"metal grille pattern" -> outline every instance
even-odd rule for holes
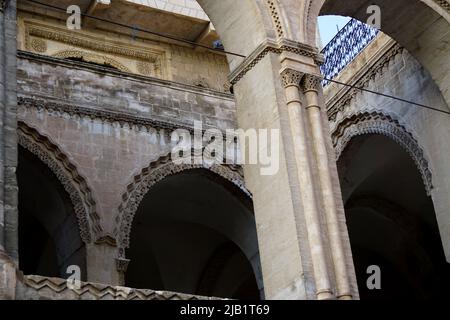
[[[325,61],[320,68],[324,77],[328,79],[332,79],[338,75],[378,34],[378,30],[355,19],[351,19],[325,47],[321,53],[324,55]],[[323,80],[323,86],[329,85],[329,81]]]

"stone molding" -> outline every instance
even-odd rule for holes
[[[186,301],[193,300],[222,300],[217,298],[204,297],[178,293],[163,291],[155,291],[151,290],[137,289],[93,283],[81,282],[79,288],[69,288],[67,279],[53,278],[32,275],[28,275],[23,277],[24,292],[25,296],[17,297],[21,299],[44,299],[79,300],[182,300]]]
[[[312,58],[318,65],[323,57],[318,51],[318,49],[301,43],[285,39],[281,39],[280,41],[276,42],[269,40],[266,41],[255,49],[229,76],[229,80],[232,85],[234,85],[238,82],[261,61],[264,57],[270,53],[274,53],[278,55],[282,54],[284,52],[288,52]]]
[[[280,38],[284,37],[284,32],[282,23],[280,18],[278,5],[275,0],[266,0],[266,3],[268,7],[277,35]]]
[[[221,165],[215,164],[211,166],[206,166],[202,164],[176,164],[172,161],[170,153],[152,162],[137,175],[133,177],[133,181],[127,186],[126,191],[122,197],[122,202],[118,209],[118,213],[115,219],[115,225],[114,236],[118,239],[119,253],[120,258],[125,258],[125,249],[129,247],[132,224],[135,215],[142,200],[152,187],[167,177],[186,171],[196,169],[205,169],[222,178],[230,182],[246,195],[249,199],[252,197],[250,192],[246,189],[243,177],[239,171],[240,167],[230,165]]]
[[[421,175],[428,195],[430,196],[433,189],[432,174],[428,161],[423,150],[414,136],[403,126],[396,120],[389,115],[374,111],[375,112],[366,112],[353,114],[348,116],[339,123],[332,134],[332,140],[335,150],[337,159],[339,159],[344,150],[353,138],[358,136],[370,134],[376,134],[383,135],[391,139],[400,145],[413,159]]]
[[[19,121],[18,126],[18,143],[39,158],[42,162],[46,164],[59,180],[71,199],[77,219],[81,238],[84,243],[91,243],[93,238],[96,238],[102,231],[100,223],[100,218],[96,210],[96,203],[89,187],[84,177],[79,174],[76,167],[62,151],[60,148],[50,141],[47,137],[43,136],[35,129],[30,127],[23,122]]]
[[[231,101],[234,100],[234,96],[230,93],[226,93],[212,89],[196,87],[196,86],[173,81],[157,78],[147,76],[134,73],[128,73],[118,70],[116,70],[97,65],[88,64],[86,63],[60,59],[55,57],[43,55],[26,51],[18,50],[18,58],[23,59],[56,65],[71,68],[81,69],[117,77],[160,86],[176,90],[181,90],[201,95],[214,97],[224,99]]]
[[[92,120],[96,119],[104,123],[108,123],[112,125],[117,125],[123,128],[127,126],[132,130],[152,132],[156,129],[162,135],[168,140],[170,140],[172,131],[181,129],[193,133],[194,131],[193,124],[183,123],[175,123],[156,120],[127,114],[119,112],[108,111],[74,105],[67,104],[57,101],[49,101],[44,98],[40,99],[35,97],[18,96],[17,106],[20,108],[33,109],[38,111],[45,110],[50,111],[55,115],[59,116],[68,115],[71,117],[86,118]],[[224,140],[226,137],[226,132],[223,132]],[[208,129],[208,127],[204,125],[204,130]]]

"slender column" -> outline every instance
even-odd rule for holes
[[[304,78],[302,85],[306,99],[306,109],[310,124],[316,163],[318,168],[318,172],[320,183],[320,189],[322,193],[322,200],[327,222],[329,241],[332,255],[337,287],[337,297],[343,300],[352,299],[351,289],[347,267],[345,261],[345,257],[339,224],[336,201],[333,188],[327,149],[326,147],[327,143],[324,134],[324,130],[318,92],[321,79],[317,76],[307,74]]]
[[[300,83],[303,73],[292,69],[285,69],[281,74],[287,100],[290,125],[294,146],[294,154],[297,167],[298,178],[301,186],[301,196],[307,228],[316,287],[316,295],[318,300],[334,298],[331,288],[330,280],[327,267],[322,236],[318,206],[313,184],[312,167],[310,162],[309,153],[306,137],[306,133],[302,103],[300,97]]]

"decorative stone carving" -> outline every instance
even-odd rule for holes
[[[279,55],[284,52],[289,52],[308,57],[312,58],[316,61],[322,57],[317,49],[301,43],[292,41],[285,39],[283,39],[276,43],[268,41],[261,45],[251,54],[230,74],[229,79],[230,83],[233,85],[237,83],[240,80],[268,54],[270,53],[274,53]]]
[[[88,243],[102,231],[99,221],[100,219],[96,211],[96,204],[91,191],[87,184],[86,180],[79,174],[75,166],[70,161],[67,156],[63,154],[61,150],[47,138],[39,134],[35,129],[31,128],[22,122],[18,122],[18,143],[23,147],[38,157],[42,162],[46,164],[59,180],[71,199],[78,222],[80,232],[80,236],[83,242]]]
[[[125,274],[127,270],[130,260],[125,258],[116,258],[116,267],[117,271],[123,274]]]
[[[270,12],[275,28],[277,32],[278,37],[281,38],[285,35],[284,34],[282,23],[280,18],[276,1],[272,0],[266,0],[266,2],[269,8]]]
[[[315,75],[307,74],[303,79],[303,80],[302,84],[304,92],[313,91],[318,92],[321,85],[321,78]]]
[[[30,299],[30,296],[36,299],[86,300],[182,300],[186,301],[193,300],[221,300],[217,298],[211,298],[177,293],[160,291],[135,289],[94,283],[81,282],[80,288],[71,289],[68,285],[68,281],[64,279],[43,277],[41,276],[29,275],[23,277],[23,285],[26,291],[26,297],[17,297],[20,299]]]
[[[286,69],[281,73],[281,77],[282,83],[284,87],[295,86],[300,87],[300,83],[304,75],[305,74],[301,72],[296,70],[290,69]]]
[[[45,41],[41,39],[33,38],[31,41],[31,46],[34,51],[39,53],[43,53],[47,51],[47,45]]]
[[[156,66],[154,69],[156,77],[167,78],[166,57],[166,53],[161,50],[138,47],[131,47],[130,45],[120,44],[116,42],[98,38],[78,32],[74,33],[64,29],[29,21],[25,21],[25,48],[30,51],[31,45],[31,37],[62,43],[71,46],[109,54],[121,56],[142,61],[154,61]],[[125,70],[122,65],[118,70]]]
[[[225,165],[214,165],[210,167],[205,167],[204,165],[186,164],[174,164],[171,159],[171,155],[169,154],[154,161],[139,174],[133,178],[133,182],[128,185],[126,191],[122,197],[123,200],[118,209],[118,214],[115,220],[116,224],[114,235],[119,240],[119,257],[125,257],[125,248],[128,248],[130,243],[130,236],[133,219],[141,202],[144,197],[153,186],[167,177],[187,170],[203,168],[230,182],[243,192],[247,197],[251,198],[251,193],[245,187],[244,181],[242,176],[239,172],[239,168]]]
[[[131,71],[126,67],[122,64],[113,59],[106,56],[85,52],[78,50],[64,50],[52,55],[53,57],[60,58],[78,58],[82,59],[87,62],[90,62],[102,65],[109,65],[121,71],[130,73]]]
[[[349,116],[341,121],[335,130],[332,134],[332,139],[335,149],[338,160],[350,141],[357,136],[369,134],[379,134],[390,138],[399,144],[404,150],[408,152],[416,164],[420,172],[428,195],[431,195],[431,191],[433,190],[432,175],[428,162],[423,151],[418,142],[411,133],[396,120],[391,117],[380,112],[374,112],[370,113],[366,112]]]
[[[137,69],[140,74],[148,76],[151,76],[156,74],[155,72],[155,68],[153,63],[142,61],[138,61],[136,64]]]
[[[95,242],[95,244],[100,245],[107,245],[113,247],[117,247],[117,242],[115,238],[111,235],[110,234],[106,234],[104,235],[99,237]]]

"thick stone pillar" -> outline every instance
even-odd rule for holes
[[[16,272],[16,268],[18,256],[18,238],[17,193],[16,171],[17,163],[16,112],[17,99],[16,90],[16,0],[2,0],[0,3],[0,299],[13,299],[15,295]]]
[[[334,162],[334,152],[326,125],[327,118],[323,108],[323,99],[320,88],[307,86],[309,79],[318,86],[321,81],[308,75],[319,75],[318,63],[322,59],[316,48],[284,39],[276,41],[266,40],[231,73],[230,80],[234,87],[237,106],[237,116],[239,127],[245,130],[251,128],[278,129],[281,135],[280,156],[280,171],[271,176],[263,176],[260,172],[261,165],[244,165],[246,186],[253,194],[256,221],[266,299],[346,299],[357,298],[358,294],[347,232],[336,166]]]

